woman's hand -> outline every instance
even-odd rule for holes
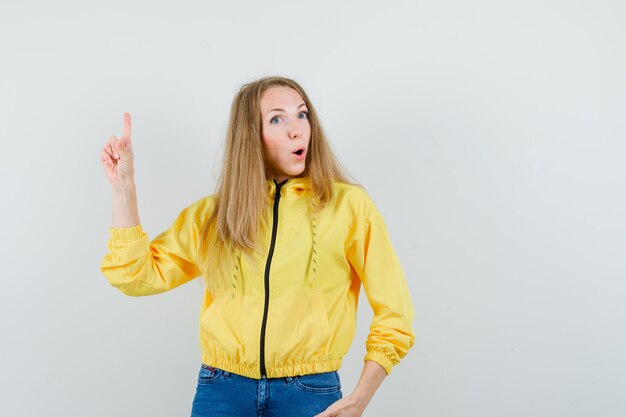
[[[100,154],[101,161],[107,177],[112,185],[122,182],[134,182],[134,167],[133,163],[134,157],[131,140],[131,121],[129,113],[124,113],[124,121],[123,134],[119,139],[112,134],[105,146],[101,149]]]
[[[313,417],[361,417],[364,411],[366,404],[361,397],[357,396],[354,392],[349,395],[344,397],[332,404],[324,411]]]

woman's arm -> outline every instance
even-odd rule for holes
[[[101,262],[100,269],[111,284],[125,294],[133,296],[142,296],[162,293],[175,288],[199,276],[200,272],[197,265],[197,252],[200,232],[200,221],[204,216],[208,202],[208,198],[202,198],[182,210],[177,217],[167,229],[151,240],[142,228],[141,224],[119,228],[111,228],[108,246],[109,250]]]
[[[138,216],[136,189],[134,179],[134,157],[130,138],[131,126],[129,113],[124,113],[124,135],[119,139],[112,135],[100,153],[103,167],[112,187],[112,224],[108,246],[109,250],[101,262],[100,269],[111,284],[125,294],[133,296],[141,296],[157,294],[173,289],[200,275],[196,262],[198,235],[198,223],[205,200],[200,200],[183,210],[170,227],[151,241],[143,230]]]
[[[368,194],[362,190],[355,190],[351,204],[354,216],[349,237],[346,242],[346,256],[361,281],[368,300],[374,314],[366,342],[366,354],[363,361],[375,361],[389,374],[394,366],[398,364],[415,343],[415,333],[413,328],[414,310],[404,271],[390,238],[382,215]]]
[[[353,218],[349,237],[345,243],[346,257],[358,275],[374,313],[366,343],[366,352],[363,369],[357,386],[353,392],[334,403],[316,417],[361,416],[377,390],[385,378],[407,353],[414,343],[415,335],[412,325],[414,314],[413,307],[403,270],[386,229],[383,217],[365,191],[355,188],[349,203]]]
[[[375,393],[387,375],[386,371],[381,365],[374,361],[366,360],[359,380],[353,394],[360,404],[362,405],[363,409],[367,406]]]
[[[100,150],[100,157],[105,174],[111,185],[113,194],[112,203],[112,228],[121,228],[135,226],[140,223],[138,213],[136,191],[134,179],[134,155],[131,138],[131,119],[129,113],[124,113],[124,118],[123,135],[118,139],[115,135],[110,136],[104,147]]]
[[[112,184],[112,228],[121,228],[135,226],[140,224],[139,214],[138,213],[136,189],[134,181],[133,179],[125,181],[119,181]]]

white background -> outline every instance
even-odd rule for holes
[[[131,298],[113,289],[99,271],[111,223],[111,191],[100,163],[99,151],[111,134],[121,135],[124,110],[132,114],[140,220],[151,238],[170,225],[182,208],[213,191],[232,98],[241,84],[266,75],[283,75],[297,80],[310,95],[332,144],[345,166],[368,190],[382,212],[405,271],[415,308],[416,345],[381,386],[363,416],[486,417],[623,416],[626,412],[623,391],[626,383],[625,260],[626,7],[622,1],[417,1],[213,2],[201,1],[0,2],[0,119],[2,198],[2,290],[0,294],[0,416],[186,416],[190,413],[200,362],[198,315],[203,290],[198,279],[160,296]],[[340,371],[344,396],[352,392],[360,374],[372,312],[362,291],[357,335]]]

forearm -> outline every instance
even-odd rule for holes
[[[375,361],[366,360],[361,375],[353,394],[362,405],[363,409],[368,405],[376,391],[382,383],[387,374],[384,368]]]
[[[116,182],[112,186],[112,228],[120,228],[134,226],[140,224],[138,212],[136,190],[134,180]]]

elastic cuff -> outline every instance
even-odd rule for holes
[[[364,362],[368,360],[371,360],[377,363],[383,367],[388,375],[390,374],[392,369],[394,365],[392,361],[381,351],[377,350],[372,350],[367,352],[364,358]]]
[[[131,240],[136,239],[140,237],[144,234],[141,224],[136,225],[128,227],[120,228],[116,228],[110,227],[110,238],[116,240]]]

